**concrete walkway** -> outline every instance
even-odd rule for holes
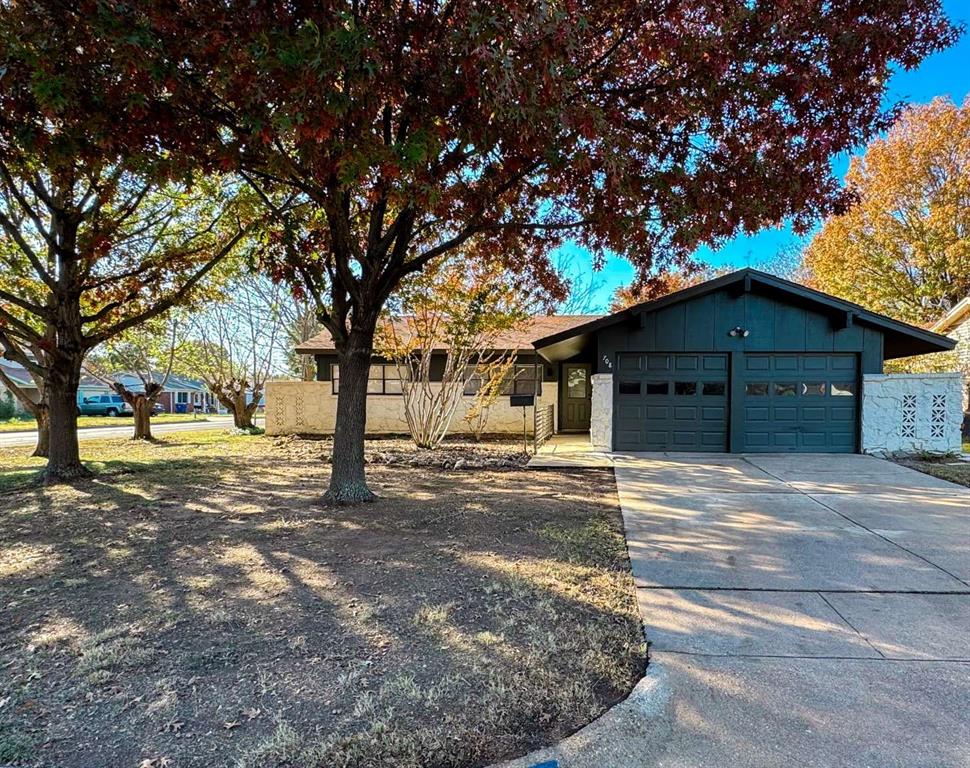
[[[714,767],[965,768],[970,765],[970,491],[886,461],[855,455],[640,455],[612,456],[639,600],[654,663],[666,669],[672,694],[673,722],[655,752],[630,765],[682,768]]]
[[[589,433],[560,433],[551,436],[539,449],[535,456],[529,461],[528,468],[589,468],[614,466],[617,454],[595,449],[591,446]]]

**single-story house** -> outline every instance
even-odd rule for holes
[[[899,453],[914,451],[951,452],[959,449],[960,383],[959,374],[883,374],[884,360],[954,349],[955,340],[869,311],[860,306],[756,270],[745,269],[609,315],[536,318],[505,344],[516,351],[520,368],[514,393],[536,393],[535,419],[550,411],[556,432],[589,432],[594,447],[617,451],[794,452]],[[316,356],[318,382],[272,382],[267,391],[267,432],[332,433],[340,374],[332,341],[326,332],[298,346],[296,352]],[[372,433],[405,432],[396,367],[375,358],[368,401],[367,430]],[[506,402],[489,432],[522,430],[521,411]],[[460,413],[454,431],[462,431]]]
[[[172,374],[168,377],[164,391],[159,396],[157,401],[167,413],[185,412],[190,414],[197,407],[208,413],[215,407],[215,399],[202,381]],[[90,376],[83,376],[78,389],[78,403],[87,397],[98,396],[113,393],[112,389],[100,379]],[[144,392],[142,379],[136,373],[128,372],[114,373],[111,377],[123,384],[132,392]]]
[[[957,360],[957,365],[964,377],[963,388],[963,409],[965,413],[970,413],[970,295],[954,305],[930,330],[934,332],[946,335],[957,341],[955,349]]]
[[[199,408],[205,412],[210,412],[217,408],[214,396],[209,391],[203,381],[173,374],[168,377],[164,391],[160,395],[157,402],[161,404],[167,413],[185,412],[190,413]]]
[[[537,407],[545,412],[557,409],[559,366],[547,365],[533,347],[534,339],[594,320],[598,315],[561,315],[534,317],[522,327],[502,333],[495,340],[496,353],[514,353],[515,361],[508,380],[502,389],[503,395],[489,410],[486,432],[522,434],[524,414],[528,431],[534,428],[535,409],[511,405],[510,395],[533,395]],[[335,345],[326,331],[296,346],[295,352],[315,356],[317,374],[316,381],[267,381],[265,394],[267,430],[270,434],[304,433],[309,434],[330,434],[334,429],[340,378]],[[376,356],[370,370],[366,429],[369,434],[406,434],[408,430],[403,409],[402,388],[398,367],[392,362]],[[452,433],[468,432],[472,428],[462,419],[475,400],[474,396],[480,383],[477,376],[471,375],[465,384],[465,395],[452,422]],[[440,381],[444,369],[445,351],[435,351],[432,356],[431,377]],[[588,376],[578,385],[588,390]]]

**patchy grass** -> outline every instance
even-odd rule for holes
[[[0,420],[0,432],[33,431],[36,427],[36,422],[31,416],[19,414],[13,418],[6,420]]]
[[[966,486],[970,486],[970,462],[960,461],[952,457],[938,458],[934,457],[914,458],[899,461],[904,465],[947,481]],[[964,455],[970,455],[970,443],[963,443],[963,451]]]
[[[222,460],[242,457],[252,449],[254,437],[244,434],[229,434],[219,430],[201,430],[176,434],[162,435],[154,442],[136,441],[120,438],[79,441],[82,461],[100,477],[96,482],[117,483],[119,475],[133,474],[146,474],[152,476],[152,482],[165,482],[165,476],[182,474],[191,479],[218,476]],[[25,488],[32,484],[46,464],[46,459],[30,457],[31,446],[0,448],[0,492]]]
[[[13,765],[25,760],[29,760],[35,746],[33,740],[27,735],[20,732],[13,726],[0,720],[0,764],[7,765]]]
[[[78,428],[116,427],[131,426],[132,422],[131,414],[113,417],[105,416],[78,416]],[[196,421],[203,422],[207,420],[205,416],[194,416],[190,414],[160,414],[151,417],[152,424],[180,423]],[[6,421],[0,421],[0,432],[11,432],[34,431],[37,423],[31,418],[25,419],[18,419]]]
[[[353,509],[328,509],[320,505],[329,470],[312,447],[265,438],[202,432],[171,435],[153,446],[123,440],[83,442],[82,450],[104,474],[71,487],[19,487],[0,496],[0,764],[70,768],[94,765],[289,767],[471,768],[527,751],[575,731],[625,695],[644,670],[645,652],[611,473],[602,470],[579,474],[510,469],[418,470],[403,466],[370,466],[370,480],[382,500]],[[23,449],[0,450],[0,484],[36,468]]]

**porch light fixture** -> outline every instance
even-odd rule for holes
[[[736,326],[729,331],[728,335],[732,337],[738,337],[745,338],[749,336],[749,331],[741,326]]]

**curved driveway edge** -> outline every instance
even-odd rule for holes
[[[525,768],[553,761],[561,768],[631,768],[643,764],[644,755],[659,751],[669,735],[671,724],[671,697],[667,672],[659,665],[651,661],[645,675],[636,685],[626,699],[611,708],[598,718],[572,735],[550,747],[541,749],[522,757],[490,766],[490,768]]]

